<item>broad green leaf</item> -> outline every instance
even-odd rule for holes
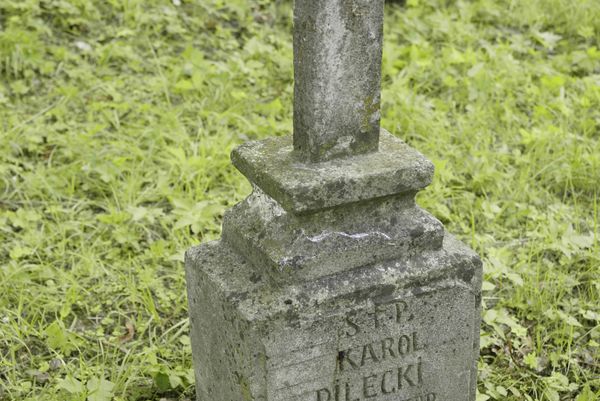
[[[158,389],[162,391],[167,391],[172,388],[171,387],[171,383],[170,378],[168,374],[163,372],[159,372],[154,375],[154,380]]]
[[[109,401],[112,399],[113,393],[114,384],[112,382],[102,379],[96,377],[92,377],[86,384],[88,391],[87,401]]]
[[[75,349],[74,336],[65,329],[61,322],[55,321],[48,326],[47,326],[44,332],[46,336],[46,341],[49,347],[63,352],[68,355]]]
[[[65,390],[72,394],[79,394],[85,392],[85,386],[78,380],[69,375],[63,379],[59,379],[57,386],[60,388]]]
[[[589,384],[585,384],[581,392],[574,401],[597,401],[597,397],[596,396],[591,390]]]

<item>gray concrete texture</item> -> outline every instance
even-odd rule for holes
[[[433,166],[422,154],[379,127],[380,80],[383,13],[383,0],[296,0],[294,15],[295,94],[293,136],[250,142],[232,151],[232,162],[253,184],[253,193],[224,215],[222,238],[190,249],[185,256],[192,345],[198,401],[475,401],[479,337],[482,263],[476,254],[445,231],[440,221],[415,204],[415,195],[432,182]]]
[[[296,161],[280,169],[278,160],[289,154],[290,138],[242,146],[234,155],[249,153],[257,157],[257,173],[247,174],[254,182],[253,194],[225,214],[222,239],[191,249],[186,256],[187,283],[198,401],[417,401],[474,401],[479,341],[481,262],[473,252],[444,231],[440,222],[414,204],[415,193],[431,180],[431,172],[421,155],[398,140],[396,148],[340,159],[352,174],[338,174],[344,168],[314,171],[312,163]],[[393,159],[394,154],[403,173],[392,179],[387,173],[388,187],[383,195],[372,188],[381,188],[379,169],[371,169],[371,160]],[[298,174],[303,174],[303,186],[283,185],[288,190],[274,192],[276,199],[265,192],[273,182],[294,183]],[[341,196],[336,195],[344,185],[354,185],[354,192]],[[313,206],[307,209],[295,207],[304,203],[300,190]],[[269,149],[258,157],[250,149]],[[287,192],[299,202],[285,202]],[[249,156],[245,160],[251,165],[254,159]]]
[[[475,254],[450,236],[446,234],[442,248],[414,256],[379,262],[309,281],[281,284],[265,273],[265,267],[250,263],[230,246],[221,241],[211,242],[192,249],[187,254],[187,278],[198,401],[406,401],[475,401],[476,363],[478,355],[481,271],[481,263]]]
[[[294,148],[310,161],[321,161],[343,156],[377,150],[380,124],[380,91],[384,0],[304,0],[295,2],[294,13],[294,134],[293,138]]]
[[[380,145],[378,151],[316,163],[308,162],[292,149],[290,137],[269,138],[265,140],[247,142],[232,151],[232,162],[244,175],[284,207],[296,213],[304,213],[406,192],[415,192],[424,188],[431,183],[433,175],[433,164],[417,151],[385,130],[381,130]]]

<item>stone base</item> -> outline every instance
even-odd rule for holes
[[[265,273],[270,268],[250,263],[225,242],[211,242],[191,249],[186,255],[186,265],[191,332],[198,401],[467,401],[475,401],[476,369],[479,347],[481,262],[475,253],[446,233],[441,248],[338,272],[311,280],[282,283]]]
[[[282,208],[294,214],[304,214],[340,206],[406,193],[415,193],[430,184],[433,176],[434,168],[433,164],[417,151],[382,128],[378,151],[345,158],[316,163],[305,163],[293,149],[291,137],[275,137],[257,141],[250,141],[233,150],[231,157],[236,168],[265,193],[279,203]]]
[[[255,187],[251,195],[225,213],[223,225],[222,239],[250,261],[260,266],[276,280],[283,282],[309,280],[400,256],[414,255],[427,250],[439,249],[442,245],[444,230],[443,225],[430,214],[416,206],[413,193],[390,197],[370,202],[357,203],[340,208],[330,208],[307,215],[295,215],[286,211],[274,200]]]
[[[479,341],[481,262],[473,252],[447,234],[439,221],[416,205],[413,196],[432,181],[433,165],[418,152],[382,129],[378,151],[317,163],[302,162],[292,148],[290,138],[272,138],[242,145],[232,152],[232,162],[254,184],[253,194],[224,214],[222,240],[191,249],[186,256],[189,309],[198,401],[474,401]]]

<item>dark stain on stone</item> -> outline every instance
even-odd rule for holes
[[[457,270],[457,277],[461,280],[468,284],[470,284],[472,280],[475,273],[474,270],[471,266],[464,266]]]
[[[288,322],[290,327],[295,328],[300,328],[300,321],[298,312],[293,309],[294,308],[290,308],[286,311],[285,316],[285,318],[287,322]]]
[[[396,288],[396,286],[392,284],[388,284],[390,285],[382,285],[377,287],[376,290],[378,292],[377,296],[377,300],[380,302],[385,303],[385,300],[393,297],[394,292]]]
[[[248,291],[245,291],[241,292],[236,292],[232,293],[229,295],[229,299],[235,303],[237,303],[247,298],[248,298]]]
[[[338,364],[336,365],[340,366],[342,361],[344,360],[346,356],[346,352],[344,351],[339,351],[337,356],[337,360]]]
[[[282,268],[290,268],[294,270],[300,269],[302,265],[305,258],[299,255],[297,255],[293,257],[282,262],[281,265]]]
[[[411,230],[409,234],[410,234],[410,237],[414,239],[419,237],[423,235],[425,231],[423,227],[421,226],[417,226],[417,227]]]
[[[259,273],[254,272],[249,278],[252,283],[256,283],[260,281],[261,279],[261,275],[257,274]]]

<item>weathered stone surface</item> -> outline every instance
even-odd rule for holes
[[[400,141],[381,139],[388,145],[390,174],[368,173],[358,166],[368,166],[370,154],[350,157],[347,171],[334,160],[318,164],[328,168],[306,168],[292,162],[283,170],[274,160],[288,160],[294,153],[277,141],[269,145],[254,143],[233,154],[255,185],[252,195],[225,214],[222,240],[192,249],[185,257],[198,397],[198,401],[410,401],[475,401],[482,263],[475,254],[444,231],[439,221],[417,207],[413,195],[431,180],[431,164]],[[331,183],[353,186],[356,193],[348,194]],[[396,188],[386,192],[379,180]],[[280,150],[273,154],[262,147]],[[267,189],[278,198],[268,196]]]
[[[482,267],[478,256],[445,232],[440,222],[416,206],[414,194],[431,181],[432,167],[419,153],[385,134],[379,152],[350,157],[344,163],[334,160],[311,165],[297,161],[286,138],[245,145],[232,153],[235,163],[254,184],[254,193],[224,215],[223,239],[192,249],[186,256],[186,262],[192,345],[195,359],[198,401],[474,401],[479,337],[479,310]],[[354,192],[343,191],[350,186]]]
[[[384,0],[303,0],[295,2],[294,13],[294,148],[311,161],[320,161],[342,156],[375,151],[378,145],[380,118],[380,91]]]
[[[296,0],[294,15],[295,92],[293,137],[275,138],[245,144],[232,151],[232,163],[253,183],[254,192],[224,215],[222,240],[195,247],[185,255],[197,401],[475,401],[482,263],[473,252],[445,232],[440,222],[414,204],[415,194],[431,182],[434,166],[418,152],[379,127],[380,68],[383,0]]]
[[[440,249],[443,237],[443,226],[437,219],[415,205],[414,192],[397,197],[390,197],[373,201],[352,204],[342,208],[331,208],[309,214],[296,215],[285,211],[282,207],[256,186],[252,194],[225,214],[222,238],[242,255],[258,265],[263,265],[268,273],[273,274],[275,279],[288,281],[292,278],[299,280],[308,280],[372,263],[376,261],[414,254],[427,250]]]
[[[420,153],[386,131],[381,129],[381,143],[378,151],[342,159],[336,159],[319,163],[306,162],[293,151],[289,137],[270,138],[265,140],[248,142],[235,149],[232,153],[232,162],[248,179],[279,203],[284,209],[296,213],[303,213],[366,200],[405,193],[413,193],[429,185],[433,177],[434,165]]]
[[[191,335],[195,361],[198,401],[360,401],[364,400],[387,401],[415,400],[430,401],[456,401],[475,400],[476,362],[478,353],[481,263],[475,254],[447,234],[441,249],[391,261],[376,263],[309,281],[281,284],[265,273],[263,266],[248,263],[223,242],[208,243],[192,249],[185,255],[192,330]]]

